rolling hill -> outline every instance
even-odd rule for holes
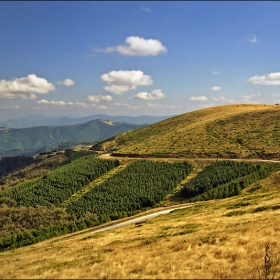
[[[280,107],[268,105],[233,105],[208,108],[188,113],[142,128],[115,136],[92,148],[112,152],[123,157],[116,158],[98,154],[91,151],[70,149],[42,154],[35,158],[7,158],[0,160],[3,167],[0,183],[0,259],[4,265],[0,272],[0,278],[103,278],[126,279],[138,278],[184,279],[191,278],[245,278],[274,279],[280,277],[279,215],[280,211],[280,163],[276,160],[263,161],[259,158],[278,158]],[[105,223],[113,224],[133,216],[177,206],[182,204],[190,207],[153,219],[105,232],[94,233],[94,229],[105,227]],[[81,127],[68,131],[56,132],[54,128],[48,131],[53,138],[88,131],[100,129],[90,122]],[[240,158],[232,160],[216,159],[218,157]],[[100,121],[104,124],[113,126],[114,122]],[[3,134],[17,130],[3,129]],[[134,154],[135,158],[125,156]]]
[[[105,139],[117,134],[130,130],[141,127],[136,125],[123,123],[118,123],[114,121],[94,120],[85,123],[68,126],[46,126],[18,129],[4,128],[0,129],[0,155],[5,151],[14,150],[18,150],[20,155],[20,150],[24,150],[35,151],[43,147],[48,146],[56,147],[59,143],[64,142],[78,141],[81,142],[89,142],[91,143]]]
[[[187,113],[164,120],[140,129],[119,135],[109,141],[104,141],[99,145],[93,148],[111,152],[116,155],[156,156],[191,157],[214,157],[237,158],[278,158],[280,137],[280,105],[241,105],[229,105],[207,108]]]

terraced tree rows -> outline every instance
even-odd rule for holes
[[[51,204],[58,206],[76,192],[97,178],[106,173],[113,168],[119,165],[119,161],[115,160],[103,160],[97,159],[95,155],[89,155],[78,159],[64,166],[62,166],[51,172],[41,178],[22,183],[15,186],[0,193],[0,197],[8,197],[16,201],[19,205],[30,206],[43,205],[47,206]]]
[[[109,178],[103,183],[90,190],[86,195],[82,196],[80,200],[74,202],[67,207],[68,212],[80,217],[89,212],[94,213],[98,216],[104,215],[112,219],[116,219],[142,211],[147,207],[151,207],[165,198],[165,196],[173,190],[192,170],[192,166],[188,162],[179,163],[155,162],[151,161],[135,161],[121,172],[116,174]]]
[[[228,161],[218,161],[217,161],[204,168],[196,177],[191,180],[184,186],[183,191],[184,196],[186,197],[188,201],[193,201],[206,200],[220,198],[224,198],[240,194],[241,190],[253,183],[266,177],[272,172],[280,169],[280,165],[264,164],[255,164],[244,162]]]

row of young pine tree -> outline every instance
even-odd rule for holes
[[[194,178],[185,185],[183,189],[183,194],[189,202],[224,198],[240,194],[241,190],[253,183],[266,177],[272,172],[277,170],[276,167],[271,164],[255,164],[243,162],[231,161],[219,161],[219,160],[206,167]]]
[[[119,165],[119,160],[105,160],[97,159],[95,155],[91,154],[77,159],[68,164],[62,166],[40,178],[21,183],[4,191],[0,192],[0,197],[8,197],[16,201],[18,205],[31,206],[42,205],[47,206],[51,205],[59,206],[63,201],[67,199],[73,194],[91,182]]]
[[[142,160],[140,161],[135,161],[121,172],[115,174],[99,185],[92,189],[80,199],[74,202],[67,207],[67,212],[76,215],[78,218],[89,212],[94,213],[98,216],[104,215],[111,219],[117,219],[137,213],[147,207],[152,207],[157,203],[161,201],[191,172],[193,167],[188,162],[178,163],[159,162]]]

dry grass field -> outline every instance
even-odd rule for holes
[[[188,156],[221,157],[244,158],[248,157],[255,158],[278,157],[280,136],[280,105],[260,105],[240,104],[238,105],[227,105],[203,109],[176,116],[146,127],[129,132],[121,134],[109,141],[103,142],[101,146],[104,151],[112,151],[121,154],[158,155]]]
[[[280,277],[280,198],[279,194],[280,184],[280,171],[244,190],[242,195],[221,200],[199,203],[187,209],[176,210],[169,214],[106,232],[98,233],[87,232],[55,238],[30,246],[0,253],[0,259],[2,266],[0,270],[0,278],[5,279],[14,278],[35,279],[68,279],[72,278],[109,279],[147,279],[232,278],[276,279]]]

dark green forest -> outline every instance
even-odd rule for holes
[[[60,167],[44,176],[40,178],[21,183],[4,191],[0,192],[0,197],[8,197],[16,201],[18,205],[31,206],[41,205],[48,206],[53,205],[58,206],[65,200],[80,189],[102,175],[106,173],[113,168],[119,166],[119,161],[115,160],[103,160],[97,159],[95,154],[91,154],[77,159],[70,163]]]
[[[86,213],[94,213],[98,216],[104,215],[111,219],[117,219],[123,217],[129,216],[143,210],[143,208],[155,206],[159,202],[179,184],[192,170],[192,166],[186,162],[182,163],[172,163],[148,161],[135,161],[123,171],[114,175],[100,185],[93,189],[76,202],[69,205],[66,211],[80,217]]]
[[[279,170],[275,165],[269,164],[255,164],[243,162],[231,161],[219,161],[219,160],[207,166],[194,178],[186,184],[184,185],[183,194],[189,202],[214,199],[224,198],[240,194],[241,190],[253,183],[266,177],[272,172]]]

